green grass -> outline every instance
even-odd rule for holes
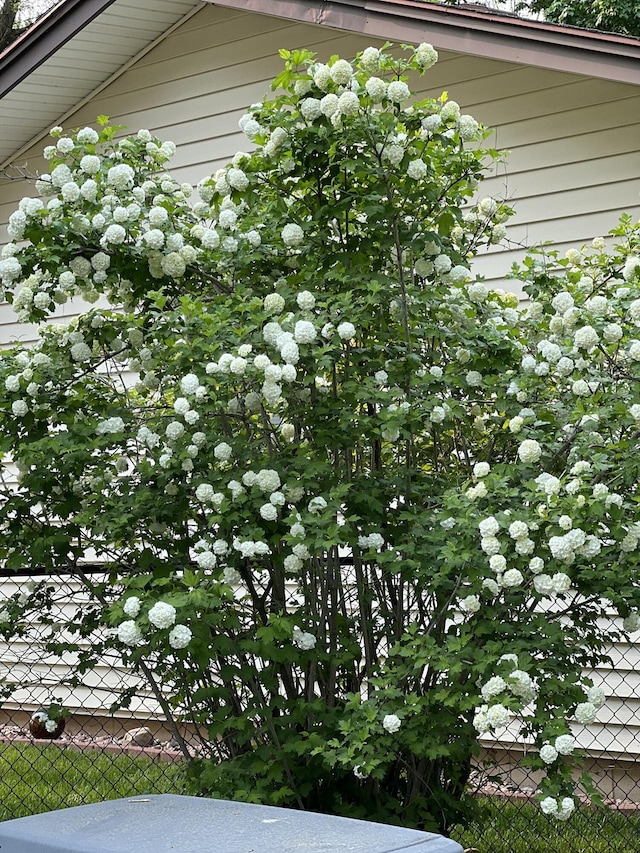
[[[53,746],[34,746],[22,744],[0,744],[0,821],[76,805],[146,793],[181,793],[181,768],[179,761],[174,763],[146,758],[133,758],[125,754],[112,755],[95,751],[80,752],[73,749],[64,749]]]
[[[584,808],[578,810],[566,824],[546,817],[537,806],[529,803],[514,803],[495,799],[484,803],[484,818],[478,823],[465,830],[455,829],[451,834],[465,849],[469,848],[480,853],[637,853],[640,848],[640,815],[628,816],[622,813]]]

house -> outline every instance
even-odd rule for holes
[[[486,193],[508,197],[516,210],[506,249],[494,250],[478,259],[476,268],[491,281],[502,280],[512,262],[522,257],[526,246],[549,239],[562,251],[602,235],[615,225],[620,211],[636,212],[640,187],[640,157],[636,148],[640,123],[640,40],[522,19],[475,4],[453,7],[413,0],[115,0],[63,0],[0,56],[0,244],[7,237],[3,226],[20,198],[30,192],[24,178],[47,168],[40,155],[50,126],[76,127],[92,123],[101,113],[134,131],[143,126],[179,145],[172,171],[179,180],[194,182],[225,163],[247,143],[237,124],[247,105],[260,99],[281,67],[278,48],[310,47],[322,60],[335,53],[347,57],[371,44],[432,42],[441,59],[418,83],[420,94],[438,96],[445,88],[462,107],[495,131],[490,144],[511,151],[506,163],[497,167],[485,186]],[[612,695],[602,720],[585,738],[594,755],[640,757],[637,649],[619,646],[615,651],[618,669],[602,674]],[[0,344],[29,336],[29,328],[16,326],[9,305],[0,306]]]

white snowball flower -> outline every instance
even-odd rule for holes
[[[497,537],[493,536],[489,536],[481,538],[481,549],[489,558],[500,553],[500,543]]]
[[[385,98],[387,91],[387,83],[383,80],[381,78],[373,76],[368,79],[365,84],[365,88],[373,103],[380,103]]]
[[[230,168],[227,172],[226,177],[230,187],[242,191],[247,188],[249,184],[249,180],[244,171],[238,168]]]
[[[542,449],[539,443],[533,439],[525,439],[520,445],[518,449],[519,460],[525,464],[532,464],[538,461],[542,455]]]
[[[489,563],[490,567],[493,571],[497,573],[503,573],[506,569],[506,559],[502,554],[496,553],[490,557]]]
[[[556,817],[560,820],[564,821],[568,819],[576,807],[573,799],[569,797],[564,797],[561,802]]]
[[[469,595],[459,601],[459,605],[461,610],[470,614],[474,614],[480,610],[481,605],[479,597],[476,595]]]
[[[570,590],[571,586],[571,579],[567,574],[561,572],[553,574],[552,583],[555,594],[561,594]]]
[[[232,454],[232,448],[228,443],[224,442],[219,442],[214,448],[214,457],[220,461],[226,462],[231,458]]]
[[[121,623],[118,627],[117,632],[118,640],[122,643],[129,646],[136,646],[142,639],[142,634],[140,629],[133,620],[128,620]]]
[[[387,88],[387,97],[392,101],[396,103],[400,103],[410,97],[410,90],[408,86],[404,81],[395,80],[390,82]]]
[[[316,330],[314,325],[312,322],[304,320],[300,320],[295,323],[294,334],[295,340],[299,343],[312,343],[316,338]]]
[[[192,373],[188,373],[180,381],[180,387],[183,393],[187,396],[194,395],[200,386],[200,382],[197,376]]]
[[[530,702],[535,697],[537,690],[529,674],[521,670],[514,670],[510,676],[509,686],[513,694],[519,697],[526,703]]]
[[[301,310],[310,310],[314,308],[315,304],[315,297],[309,290],[304,290],[299,293],[296,298],[296,302]]]
[[[622,271],[622,276],[625,281],[630,282],[640,273],[640,257],[629,256],[626,261]]]
[[[500,588],[497,582],[492,578],[486,578],[483,582],[482,586],[491,596],[495,596],[500,592]]]
[[[210,570],[215,568],[218,562],[215,554],[208,550],[198,553],[195,559],[199,567],[205,570]]]
[[[400,729],[401,725],[401,720],[397,715],[393,714],[388,714],[383,717],[382,725],[384,730],[389,733],[396,733]]]
[[[577,705],[574,715],[577,722],[582,725],[589,725],[596,719],[596,707],[590,702],[585,702]]]
[[[268,503],[261,506],[259,511],[262,518],[267,521],[274,521],[277,519],[278,515],[276,507],[272,503]]]
[[[486,537],[495,536],[499,532],[500,528],[498,521],[496,520],[494,516],[489,516],[480,522],[478,526],[482,537]]]
[[[326,91],[332,78],[330,68],[326,65],[318,63],[313,71],[313,80],[316,86],[323,91]]]
[[[126,232],[123,226],[116,224],[111,224],[106,230],[100,242],[105,247],[109,245],[109,244],[116,245],[122,244],[126,238]]]
[[[380,59],[380,49],[373,47],[368,47],[362,52],[361,61],[362,68],[368,73],[373,74],[379,69]]]
[[[574,300],[571,294],[565,291],[561,291],[553,299],[551,305],[558,314],[563,315],[572,308],[574,307]]]
[[[601,708],[605,704],[606,698],[604,690],[600,687],[595,686],[588,688],[586,695],[588,702],[592,704],[597,709]]]
[[[487,711],[487,721],[491,729],[496,729],[503,728],[508,725],[511,717],[509,710],[501,704],[497,704],[490,707]]]
[[[190,410],[191,406],[189,402],[186,398],[182,397],[177,397],[174,402],[174,411],[179,415],[184,415]]]
[[[289,223],[282,228],[281,236],[285,245],[289,247],[295,247],[300,245],[303,241],[304,237],[304,233],[301,227],[295,223]]]
[[[353,75],[353,71],[351,65],[347,60],[339,59],[330,67],[330,76],[334,83],[344,86],[348,85],[352,79]]]
[[[458,127],[461,138],[466,141],[475,139],[479,131],[479,124],[472,116],[464,114],[460,116]],[[496,236],[494,233],[494,239]]]
[[[96,144],[99,140],[99,135],[93,128],[89,127],[85,127],[78,131],[76,136],[77,142],[83,144]]]
[[[520,520],[516,520],[510,524],[508,531],[511,538],[515,540],[528,536],[529,529],[528,525],[524,522]]]
[[[624,618],[623,623],[623,627],[625,631],[630,632],[634,632],[640,630],[640,612],[636,611],[632,611],[628,616]]]
[[[315,497],[310,500],[308,506],[308,510],[311,514],[318,515],[322,513],[326,509],[327,505],[327,501],[322,497]]]
[[[300,105],[300,111],[302,115],[307,121],[312,122],[322,115],[321,103],[319,99],[308,97]]]
[[[302,631],[298,626],[294,626],[292,636],[293,643],[299,648],[304,651],[310,650],[314,648],[317,641],[315,636],[311,633]]]
[[[129,596],[126,600],[123,606],[123,611],[125,614],[133,619],[139,614],[141,607],[141,601],[139,597],[135,596]]]
[[[337,330],[339,337],[343,340],[351,340],[355,336],[356,332],[355,326],[349,322],[343,322],[338,325]]]
[[[593,349],[599,342],[599,336],[595,329],[591,326],[587,325],[577,330],[574,335],[574,343],[576,347],[588,350]]]
[[[481,690],[481,695],[485,702],[505,691],[507,687],[506,681],[500,676],[494,676],[488,680]]]
[[[542,812],[547,815],[557,815],[558,811],[558,804],[555,798],[551,797],[545,797],[540,803],[540,807]]]
[[[291,554],[284,558],[284,567],[286,571],[295,573],[301,569],[303,565],[303,562],[301,558],[295,554]]]
[[[421,158],[410,162],[407,167],[407,176],[413,180],[422,180],[428,173],[428,166]]]
[[[558,752],[551,744],[547,743],[541,748],[539,753],[540,757],[545,764],[553,764],[556,760],[558,756]]]
[[[174,441],[179,439],[184,435],[185,429],[183,425],[180,422],[174,421],[168,424],[166,428],[165,433],[168,439]]]
[[[547,574],[543,573],[541,574],[537,574],[534,578],[533,584],[536,591],[539,594],[546,597],[551,597],[555,594],[555,590],[553,584],[551,576]]]
[[[124,430],[124,420],[120,417],[111,417],[99,423],[96,430],[99,434],[114,433],[120,432]]]
[[[169,645],[176,650],[185,648],[189,643],[192,637],[192,633],[188,626],[178,624],[170,631],[168,639]]]
[[[418,63],[425,70],[433,66],[438,61],[438,54],[431,44],[427,43],[421,43],[415,50],[415,56]]]
[[[160,601],[153,605],[148,614],[149,621],[158,629],[163,629],[171,627],[175,623],[176,615],[176,609],[170,604]]]
[[[514,568],[505,572],[502,579],[503,585],[506,587],[513,587],[520,586],[524,579],[522,573],[518,569]]]
[[[575,748],[575,738],[571,735],[565,734],[557,737],[555,741],[555,748],[560,755],[571,755]]]
[[[270,469],[261,469],[255,476],[255,484],[263,493],[270,494],[280,489],[281,483],[280,477],[277,471]]]
[[[358,111],[360,107],[359,99],[355,92],[348,90],[340,95],[338,99],[338,109],[340,114],[347,116],[355,115]]]

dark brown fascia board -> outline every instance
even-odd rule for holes
[[[439,49],[490,57],[503,61],[640,85],[640,39],[520,18],[491,10],[402,0],[203,0],[216,5],[364,34],[377,39],[408,43],[433,42]]]
[[[116,0],[65,0],[36,22],[23,35],[0,54],[0,100],[58,50]]]

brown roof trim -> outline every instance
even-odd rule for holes
[[[376,38],[398,42],[430,41],[441,49],[494,57],[500,60],[632,83],[640,85],[640,39],[632,37],[526,19],[473,5],[454,6],[411,0],[203,0],[217,5],[360,33]]]
[[[0,99],[2,98],[116,0],[64,0],[39,19],[18,39],[0,54]]]

